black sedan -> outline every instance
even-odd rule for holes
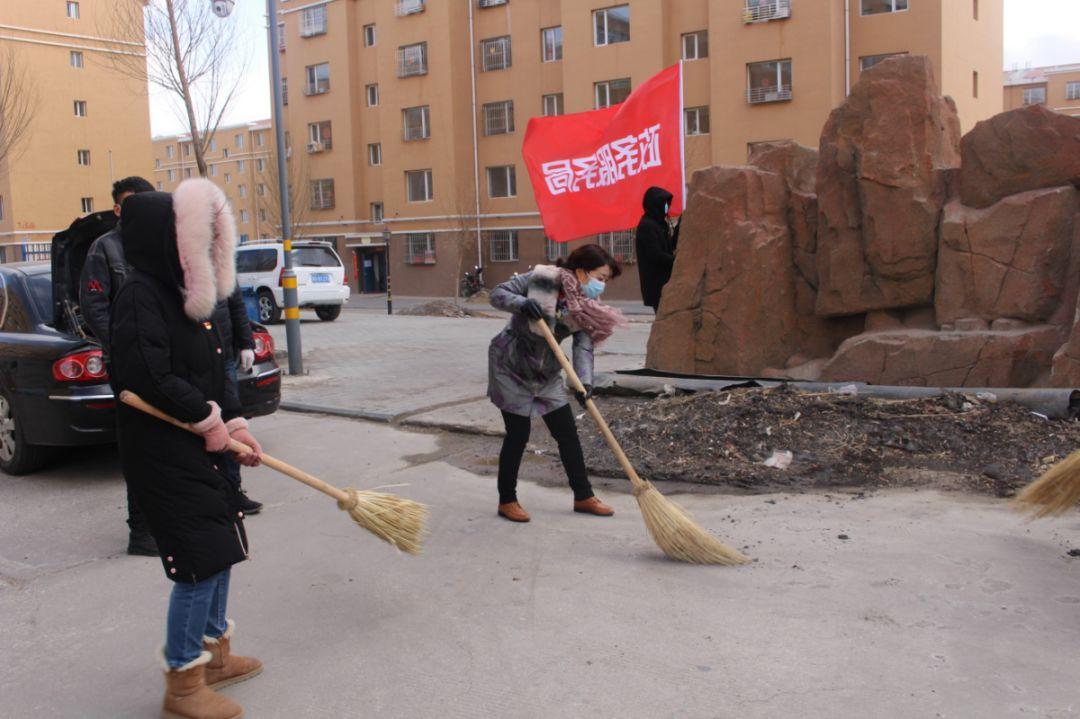
[[[115,442],[115,406],[99,344],[86,336],[71,307],[58,311],[65,302],[54,303],[54,281],[49,263],[19,263],[0,266],[0,470],[10,474],[24,474],[43,466],[51,447],[101,444]],[[280,401],[280,371],[274,359],[273,341],[262,326],[255,325],[256,363],[251,372],[240,374],[241,401],[248,417],[274,413]],[[63,293],[61,280],[56,291]]]

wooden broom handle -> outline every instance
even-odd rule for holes
[[[613,453],[634,487],[639,488],[646,484],[637,473],[593,401],[590,397],[586,402],[586,407],[596,423]],[[532,323],[540,328],[551,349],[576,390],[582,394],[586,394],[586,389],[553,334],[546,320],[542,320]]]
[[[283,461],[262,452],[260,456],[262,463],[271,468],[330,496],[340,502],[348,502],[350,498],[348,493]],[[120,399],[123,403],[170,424],[194,434],[201,434],[191,425],[174,418],[148,403],[135,393],[128,390],[121,391]],[[228,450],[240,454],[251,454],[255,451],[249,446],[230,437]]]

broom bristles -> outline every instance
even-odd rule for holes
[[[425,523],[429,513],[426,505],[390,494],[372,491],[362,491],[347,487],[349,502],[338,502],[339,507],[348,512],[351,518],[360,526],[401,551],[414,555],[420,554],[425,533]]]
[[[725,544],[702,528],[680,507],[665,497],[650,483],[646,482],[644,486],[634,491],[647,528],[654,541],[668,557],[684,562],[702,564],[739,565],[748,562],[748,558],[735,549]]]
[[[1013,501],[1013,505],[1020,511],[1030,513],[1033,518],[1044,518],[1050,516],[1058,516],[1075,507],[1080,500],[1080,451],[1075,451],[1065,459],[1050,468],[1038,479],[1022,490]]]

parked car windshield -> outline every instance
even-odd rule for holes
[[[326,247],[311,246],[309,247],[298,247],[293,249],[293,261],[296,266],[307,267],[339,267],[341,265],[337,257],[331,249]]]
[[[277,251],[274,249],[259,249],[255,250],[242,250],[237,252],[237,273],[270,272],[276,270],[277,260]]]

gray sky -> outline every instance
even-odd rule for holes
[[[1033,66],[1080,63],[1080,0],[1005,0],[1004,49],[1005,69],[1024,66],[1029,63]],[[270,116],[269,75],[265,26],[265,5],[263,0],[237,0],[235,14],[246,36],[246,50],[250,55],[249,70],[244,80],[242,95],[235,101],[225,121],[229,123],[263,119]],[[151,122],[154,135],[185,132],[186,124],[173,108],[169,96],[151,93]],[[948,2],[967,2],[967,0],[944,0]]]

